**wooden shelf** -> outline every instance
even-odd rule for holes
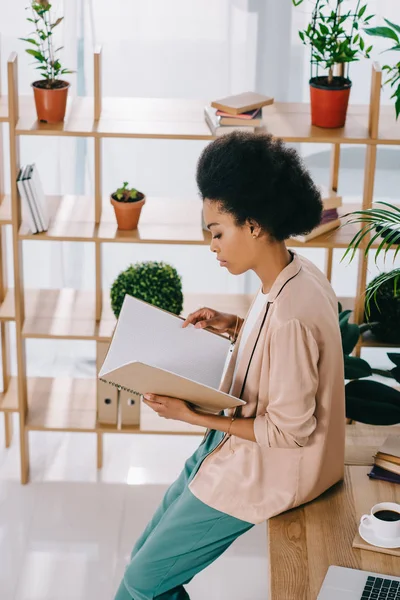
[[[283,103],[277,102],[272,105],[263,108],[263,120],[265,124],[266,131],[275,137],[280,138],[287,142],[320,143],[366,144],[371,142],[368,130],[368,106],[349,105],[345,128],[336,129],[327,129],[311,126],[310,105],[306,103]]]
[[[37,122],[33,97],[20,98],[20,116],[16,130],[17,135],[30,135],[77,136],[107,138],[138,138],[210,140],[214,139],[204,119],[204,108],[210,101],[206,99],[194,100],[188,99],[107,97],[102,99],[102,111],[99,121],[94,121],[94,100],[90,97],[76,97],[69,100],[66,116],[63,123],[53,125]],[[339,129],[328,129],[318,128],[310,125],[310,109],[307,103],[277,103],[264,109],[264,128],[273,135],[289,142],[366,144],[375,142],[370,140],[368,132],[368,106],[350,106],[345,128]]]
[[[87,340],[101,340],[108,339],[113,330],[115,323],[115,319],[109,308],[109,303],[105,297],[105,307],[101,321],[96,323],[95,314],[95,292],[69,289],[45,289],[41,290],[25,290],[25,320],[22,332],[23,338],[37,338]],[[113,319],[109,323],[108,318]]]
[[[140,222],[137,231],[124,231],[118,230],[113,209],[108,198],[104,198],[101,222],[97,226],[94,220],[94,198],[68,195],[64,196],[47,196],[50,215],[50,226],[48,231],[40,234],[32,234],[27,224],[23,223],[20,229],[20,239],[44,240],[116,242],[166,244],[209,244],[211,235],[203,230],[201,224],[201,216],[202,204],[199,199],[188,201],[176,200],[168,198],[148,198],[142,210]]]
[[[377,143],[383,145],[400,145],[400,121],[396,121],[395,114],[395,109],[393,105],[387,106],[381,106],[379,124],[379,130]]]
[[[40,135],[84,137],[94,137],[96,132],[96,124],[94,120],[94,102],[92,97],[71,97],[68,101],[66,114],[64,122],[53,124],[38,122],[33,96],[19,97],[20,107],[20,117],[17,123],[16,130],[16,135]]]
[[[8,388],[5,392],[0,392],[0,412],[18,412],[18,399],[17,378],[13,376],[10,380]]]
[[[101,320],[96,323],[95,314],[95,292],[69,289],[55,290],[47,290],[26,290],[25,299],[26,314],[22,334],[23,338],[50,339],[63,339],[86,340],[109,341],[112,336],[116,321],[111,309],[108,291],[103,297],[103,308]],[[184,301],[183,315],[186,315],[200,307],[210,305],[219,310],[245,316],[252,299],[252,295],[198,294],[186,294]]]
[[[96,379],[61,378],[28,378],[28,415],[26,425],[26,430],[46,431],[90,432],[113,433],[121,432],[126,433],[199,435],[204,433],[204,428],[192,426],[184,423],[161,419],[157,414],[144,404],[141,405],[141,427],[126,427],[119,429],[115,426],[104,426],[96,423]]]
[[[15,321],[15,300],[14,289],[12,288],[7,290],[5,297],[2,303],[0,303],[0,321]]]
[[[9,119],[8,114],[8,97],[6,96],[0,96],[0,123],[3,122],[8,122]]]
[[[171,420],[166,420],[161,418],[149,407],[143,403],[140,404],[140,426],[117,426],[97,424],[97,431],[104,433],[128,433],[174,435],[204,435],[205,428],[188,424],[183,422]]]
[[[27,378],[28,394],[28,414],[26,424],[27,430],[44,430],[80,432],[94,432],[96,428],[96,379],[78,379],[60,377],[60,378]]]
[[[209,245],[211,241],[210,233],[202,229],[201,222],[202,204],[200,200],[185,201],[167,198],[148,198],[143,208],[138,229],[134,231],[121,231],[117,229],[114,212],[108,198],[104,198],[101,222],[97,226],[94,221],[94,199],[82,196],[65,195],[67,196],[47,196],[48,204],[51,217],[49,231],[33,235],[27,224],[23,222],[19,233],[20,239],[47,241],[91,241],[102,242],[198,245]],[[360,227],[353,224],[326,233],[305,243],[290,239],[287,244],[292,247],[346,248]],[[345,204],[338,210],[341,215],[361,208],[361,204]],[[380,244],[376,240],[374,248]]]
[[[12,224],[11,205],[11,200],[10,195],[0,195],[0,225]]]

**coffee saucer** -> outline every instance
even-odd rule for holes
[[[379,537],[374,533],[370,527],[366,527],[361,523],[359,527],[359,533],[362,538],[365,541],[370,544],[377,547],[391,549],[400,548],[400,537],[393,538],[383,538]]]

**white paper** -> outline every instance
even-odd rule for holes
[[[175,316],[127,295],[124,301],[110,348],[98,377],[103,377],[111,371],[131,362],[137,361],[173,372],[189,379],[209,386],[218,389],[230,347],[230,340],[214,334],[208,331],[196,328],[191,324],[182,329],[183,320]]]

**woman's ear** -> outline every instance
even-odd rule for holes
[[[258,223],[251,219],[248,219],[247,222],[247,226],[249,227],[249,231],[253,238],[258,238],[261,232],[261,228]]]

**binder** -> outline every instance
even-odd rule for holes
[[[23,219],[27,222],[32,233],[34,234],[38,232],[38,230],[30,204],[29,198],[25,188],[24,179],[27,167],[22,167],[19,171],[17,179],[17,185],[21,199],[22,205]]]
[[[121,389],[119,392],[119,399],[120,421],[121,426],[135,425],[140,426],[140,397],[128,391]],[[104,383],[103,385],[108,385]]]
[[[34,198],[35,198],[43,228],[44,231],[47,231],[49,224],[49,214],[48,210],[46,197],[44,193],[39,175],[38,170],[34,162],[31,166],[31,171],[30,184]]]
[[[227,337],[202,329],[197,329],[192,325],[182,329],[183,319],[126,294],[106,358],[98,374],[100,380],[126,392],[139,401],[141,396],[146,393],[175,397],[191,403],[195,408],[205,412],[218,413],[223,409],[246,405],[244,401],[219,390],[226,361],[231,345]]]
[[[100,380],[97,383],[97,421],[102,424],[115,425],[118,423],[118,391],[116,387],[112,387]],[[104,360],[110,344],[106,342],[97,342],[96,346],[97,354],[96,359],[97,369],[99,369]]]

